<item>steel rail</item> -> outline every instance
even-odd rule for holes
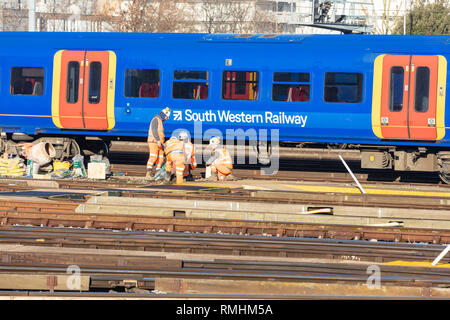
[[[0,213],[0,219],[3,226],[18,224],[26,224],[40,226],[58,227],[101,228],[121,230],[158,230],[184,232],[245,234],[256,235],[269,235],[283,237],[305,237],[370,240],[374,239],[399,242],[450,243],[450,230],[435,230],[415,228],[371,227],[344,225],[284,222],[248,221],[229,219],[209,219],[178,217],[158,217],[108,214],[89,214],[38,212],[19,213],[14,211]]]
[[[335,274],[289,273],[265,272],[258,270],[251,272],[223,270],[192,270],[188,269],[174,270],[147,270],[128,268],[90,267],[82,267],[81,271],[84,276],[115,276],[115,280],[119,276],[129,279],[131,277],[158,278],[203,279],[247,280],[253,280],[260,281],[264,280],[297,282],[348,283],[352,284],[360,283],[365,284],[367,281],[367,275]],[[389,286],[393,285],[412,286],[450,286],[450,280],[448,276],[435,277],[421,276],[398,276],[384,275],[382,272],[380,280],[383,284]],[[0,275],[3,273],[40,274],[45,275],[67,274],[67,266],[11,265],[0,265]]]
[[[317,239],[283,237],[284,238],[212,234],[143,232],[123,231],[119,233],[111,231],[74,229],[23,227],[8,227],[0,226],[0,243],[47,246],[111,248],[116,249],[174,252],[207,253],[224,253],[246,255],[299,257],[351,257],[366,261],[412,260],[431,261],[442,251],[443,245],[423,245],[400,243],[375,243],[368,241]],[[450,261],[446,257],[444,261]]]

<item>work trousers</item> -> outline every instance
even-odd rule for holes
[[[225,164],[220,161],[215,161],[211,166],[211,168],[212,172],[216,172],[218,176],[219,181],[223,181],[225,177],[232,173],[232,165],[230,164]]]
[[[164,161],[164,154],[162,145],[160,146],[155,142],[148,142],[149,150],[149,158],[147,164],[147,171],[151,171],[156,162],[156,169],[161,169],[161,167]]]
[[[166,160],[166,172],[170,172],[171,174],[173,166],[175,166],[176,182],[176,184],[182,184],[184,180],[183,177],[184,172],[185,168],[185,161],[184,154],[182,153],[171,153],[167,155]]]

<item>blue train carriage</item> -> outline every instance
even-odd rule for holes
[[[72,156],[85,149],[96,153],[107,150],[109,142],[114,139],[145,140],[150,119],[164,107],[171,107],[174,116],[166,122],[167,134],[181,126],[205,139],[204,133],[216,129],[226,137],[226,129],[241,130],[248,134],[268,129],[278,129],[280,142],[301,142],[350,144],[361,149],[362,168],[428,171],[439,171],[444,181],[449,181],[450,144],[445,134],[445,112],[450,36],[267,35],[148,34],[80,33],[3,33],[0,37],[3,45],[0,49],[0,94],[1,98],[0,123],[3,147],[8,144],[10,151],[18,143],[28,140],[45,140],[54,143],[59,158]],[[194,132],[194,122],[202,126],[202,132]]]

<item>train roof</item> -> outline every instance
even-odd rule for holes
[[[193,33],[121,33],[105,32],[101,33],[89,32],[0,32],[0,39],[3,48],[12,47],[32,47],[36,48],[63,47],[79,47],[83,45],[89,48],[94,46],[113,49],[118,48],[142,48],[164,43],[168,45],[174,45],[182,43],[186,45],[206,44],[239,44],[244,46],[284,44],[294,46],[301,45],[305,48],[332,49],[345,51],[350,49],[379,52],[400,50],[404,49],[431,50],[435,52],[450,52],[450,35],[342,35],[274,34],[215,34]]]

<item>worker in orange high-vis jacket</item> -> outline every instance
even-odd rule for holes
[[[159,174],[162,165],[164,161],[164,156],[163,145],[165,141],[164,129],[163,122],[170,117],[171,110],[168,108],[164,108],[159,114],[154,117],[150,123],[148,133],[148,137],[147,141],[149,148],[149,157],[146,168],[147,172],[146,177],[152,179]],[[153,167],[156,163],[156,168]]]
[[[195,149],[194,145],[190,140],[190,136],[188,131],[184,130],[183,130],[178,134],[178,139],[183,141],[184,145],[185,165],[184,173],[183,175],[185,179],[193,179],[192,177],[191,170],[194,170],[197,166],[196,160],[195,157]]]
[[[209,180],[220,181],[224,181],[227,177],[233,179],[232,172],[233,167],[232,163],[232,159],[227,149],[222,144],[219,137],[212,137],[209,142],[211,149],[211,157],[207,161],[205,165],[211,167],[211,176]]]
[[[175,167],[176,180],[176,184],[183,184],[184,180],[183,176],[185,168],[184,141],[178,138],[181,138],[177,135],[170,138],[164,145],[164,152],[166,156],[166,162],[165,166],[166,171],[165,180],[169,183],[171,180],[173,167]]]

